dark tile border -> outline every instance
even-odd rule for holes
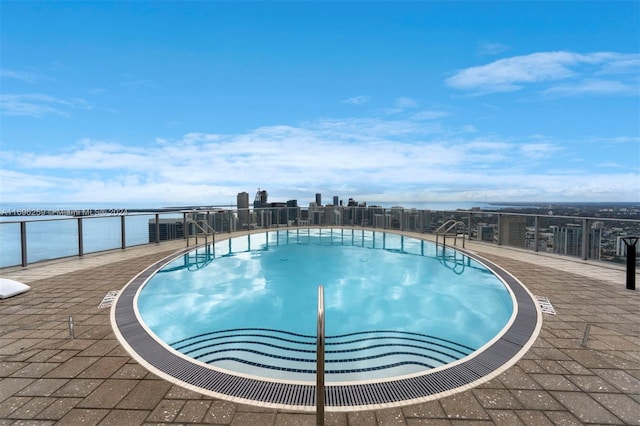
[[[515,318],[508,329],[492,343],[463,361],[444,368],[413,377],[369,383],[338,385],[327,385],[325,389],[325,404],[328,410],[338,411],[402,405],[433,399],[468,389],[497,375],[513,364],[530,346],[538,335],[541,325],[541,315],[533,297],[517,279],[496,264],[466,250],[456,249],[487,267],[509,287],[514,295],[517,311]],[[194,362],[169,350],[148,333],[136,317],[134,301],[137,292],[162,266],[179,256],[196,249],[192,247],[178,251],[169,257],[155,263],[135,277],[121,292],[111,312],[112,325],[119,340],[137,361],[163,378],[190,389],[219,398],[239,402],[279,408],[315,410],[315,385],[285,383],[231,375]],[[421,239],[412,234],[410,238]]]

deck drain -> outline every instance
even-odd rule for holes
[[[556,312],[553,306],[547,297],[539,296],[535,296],[536,299],[543,313],[551,314],[556,316]]]
[[[109,291],[105,296],[101,302],[98,307],[99,309],[102,308],[111,307],[118,294],[118,290],[112,290],[114,291]]]

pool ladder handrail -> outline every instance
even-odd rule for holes
[[[191,219],[187,221],[187,247],[189,247],[189,225],[192,224],[196,227],[196,231],[201,231],[195,233],[196,243],[198,246],[198,235],[204,235],[205,239],[205,246],[208,245],[208,236],[212,236],[213,243],[215,243],[215,231],[206,221],[202,220],[195,220]]]
[[[443,249],[443,254],[446,247],[446,236],[451,230],[460,225],[462,225],[463,232],[462,237],[462,247],[465,248],[465,239],[464,235],[465,227],[465,223],[461,221],[457,221],[453,219],[447,221],[436,230],[436,250],[438,245],[438,238],[441,232],[443,236],[443,243],[442,241]],[[455,231],[454,238],[454,246],[456,245],[459,232]],[[446,227],[444,231],[441,230]]]
[[[318,290],[317,345],[316,382],[316,422],[317,426],[324,426],[324,405],[325,401],[324,396],[325,389],[324,382],[325,332],[324,290],[323,286],[319,284]]]

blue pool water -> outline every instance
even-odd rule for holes
[[[360,381],[416,374],[462,359],[489,342],[505,328],[514,312],[511,294],[500,279],[478,262],[458,252],[437,248],[431,243],[395,234],[347,229],[303,229],[265,232],[226,240],[181,256],[170,262],[146,283],[138,295],[137,306],[142,320],[158,338],[185,355],[229,372],[281,380],[315,381],[315,338],[317,314],[317,285],[324,285],[326,320],[326,382]]]

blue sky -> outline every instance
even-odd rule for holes
[[[311,200],[316,192],[367,201],[640,201],[640,3],[636,1],[438,2],[1,2],[0,79],[1,113],[0,202],[129,202],[137,204],[218,203],[233,201],[237,192],[267,188],[272,200]]]

